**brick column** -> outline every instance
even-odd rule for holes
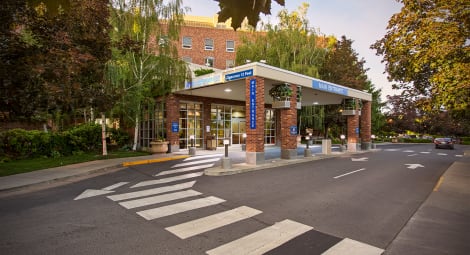
[[[359,127],[359,119],[358,102],[356,102],[356,106],[354,115],[351,115],[347,116],[347,141],[348,151],[353,152],[357,151],[357,145],[359,141],[359,134],[356,132]]]
[[[297,126],[297,113],[296,102],[297,86],[291,84],[290,86],[292,90],[292,95],[290,99],[290,108],[284,109],[280,109],[281,129],[280,138],[281,136],[281,159],[291,159],[297,157],[297,144],[296,137],[297,139],[297,134],[294,135],[290,133],[290,128],[293,126]]]
[[[371,106],[372,102],[370,101],[364,101],[363,104],[362,111],[361,109],[360,125],[361,149],[366,150],[370,150],[371,148]]]
[[[264,152],[264,137],[265,115],[264,85],[264,78],[256,77],[253,76],[245,79],[245,83],[246,87],[245,91],[246,105],[245,103],[246,115],[246,132],[247,136],[246,141],[246,163],[251,164],[263,164],[265,159]]]
[[[174,152],[179,151],[179,132],[172,132],[172,123],[174,122],[178,123],[179,129],[182,129],[179,125],[179,102],[178,98],[174,95],[169,95],[166,99],[166,127],[167,139],[169,142],[169,152]]]

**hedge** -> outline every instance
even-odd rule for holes
[[[78,153],[97,151],[102,147],[101,134],[101,126],[96,124],[81,124],[69,130],[61,132],[45,132],[36,130],[28,131],[21,129],[16,129],[0,132],[0,162],[11,159],[16,159],[40,157],[57,157],[71,155]],[[111,138],[116,139],[116,143],[120,146],[125,145],[129,140],[129,135],[124,132],[111,129]]]

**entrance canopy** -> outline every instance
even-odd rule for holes
[[[245,79],[251,76],[264,77],[265,103],[269,104],[273,101],[268,92],[275,85],[282,83],[287,83],[301,86],[302,90],[301,95],[302,95],[301,102],[302,106],[315,105],[341,104],[343,99],[354,98],[368,101],[372,101],[372,95],[368,93],[303,75],[293,72],[257,62],[251,63],[224,70],[217,71],[213,73],[194,78],[192,82],[187,82],[184,89],[173,93],[205,97],[242,101],[246,100],[245,89]]]

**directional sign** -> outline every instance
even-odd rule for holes
[[[419,164],[404,164],[408,166],[407,168],[410,169],[415,169],[419,167],[425,167],[423,165]]]
[[[362,157],[364,158],[351,158],[352,161],[366,161],[369,159],[366,157]]]
[[[106,194],[114,192],[113,188],[114,189],[124,185],[128,183],[129,182],[120,182],[104,188],[100,190],[92,189],[88,189],[83,192],[78,196],[73,200],[76,200],[97,196]]]

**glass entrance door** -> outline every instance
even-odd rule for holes
[[[243,134],[246,133],[246,122],[245,118],[232,118],[232,144],[243,144],[244,142],[243,138]]]

